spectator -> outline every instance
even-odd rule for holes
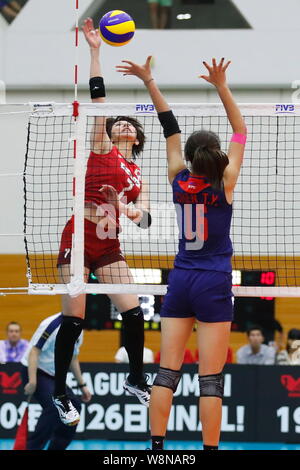
[[[173,0],[148,0],[149,5],[152,28],[157,29],[165,29],[170,27],[171,12],[171,8],[173,4]]]
[[[184,355],[183,364],[186,364],[195,363],[195,359],[190,349],[185,349]],[[155,356],[155,363],[160,363],[160,351],[158,351]]]
[[[284,338],[283,329],[281,323],[277,320],[271,315],[266,311],[265,314],[258,316],[254,315],[253,321],[251,325],[247,325],[248,329],[253,326],[259,325],[262,329],[264,338],[264,344],[269,345],[269,346],[274,345],[274,347],[278,348],[282,347],[283,343],[283,336]],[[278,338],[276,343],[275,341],[275,335],[276,331],[278,334]]]
[[[24,339],[21,339],[21,327],[19,323],[15,322],[10,322],[6,328],[7,340],[0,340],[0,362],[20,362],[25,352],[28,347],[28,341]]]
[[[292,329],[288,331],[288,336],[286,348],[278,353],[276,357],[276,364],[281,365],[300,365],[300,329]]]
[[[115,362],[118,363],[129,363],[129,360],[127,352],[124,346],[123,346],[116,352],[115,357]],[[154,356],[152,350],[145,347],[144,346],[143,357],[143,363],[145,364],[154,362]]]
[[[242,364],[271,365],[275,363],[275,354],[276,352],[274,348],[263,344],[264,338],[262,328],[254,326],[248,330],[247,333],[249,344],[242,347],[237,351],[237,364]]]
[[[25,386],[24,390],[26,395],[33,395],[42,407],[42,412],[38,420],[35,430],[28,440],[27,445],[27,450],[42,450],[50,439],[50,442],[47,450],[65,450],[75,436],[76,426],[67,426],[61,422],[56,408],[53,403],[52,398],[54,387],[55,364],[54,363],[54,351],[56,336],[60,326],[63,317],[62,313],[58,313],[49,317],[42,321],[32,337],[30,341],[28,349],[21,361],[24,366],[23,375]],[[78,359],[79,349],[83,339],[82,332],[75,345],[73,358],[70,367],[78,383],[78,387],[82,394],[82,400],[86,402],[90,401],[91,395],[86,385],[83,380]],[[79,398],[73,394],[72,390],[67,387],[68,392],[72,405],[80,412],[81,404]]]

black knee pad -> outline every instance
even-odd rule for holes
[[[154,381],[153,385],[155,386],[159,386],[171,389],[175,394],[179,382],[181,378],[181,373],[180,371],[176,371],[166,368],[160,367],[157,375]]]
[[[203,376],[199,376],[200,397],[217,397],[223,399],[224,391],[224,376],[222,372],[218,374],[207,375]]]
[[[129,320],[132,319],[140,318],[144,319],[144,316],[140,306],[138,306],[122,313],[121,314],[123,321]]]

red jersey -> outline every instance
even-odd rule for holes
[[[98,191],[103,185],[109,185],[113,186],[121,197],[122,202],[126,204],[136,201],[141,189],[141,172],[139,167],[133,162],[127,160],[122,155],[115,146],[106,154],[98,154],[91,152],[88,160],[85,183],[85,202],[91,202],[100,205],[106,202],[105,197]]]

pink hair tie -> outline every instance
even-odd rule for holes
[[[231,142],[235,142],[240,144],[245,145],[247,140],[247,136],[242,134],[235,133],[232,135]]]

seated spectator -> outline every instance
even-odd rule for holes
[[[291,329],[288,333],[287,343],[286,348],[278,353],[276,357],[276,364],[281,365],[300,365],[300,329]]]
[[[284,336],[283,329],[281,323],[268,313],[267,312],[264,314],[256,317],[252,323],[247,329],[258,324],[262,328],[264,339],[264,344],[275,347],[277,349],[283,347],[283,342]],[[275,336],[277,332],[277,341],[275,341]]]
[[[233,351],[231,347],[229,347],[228,350],[226,361],[227,364],[229,364],[233,363]],[[197,348],[195,351],[194,362],[199,363],[199,351]]]
[[[195,363],[195,359],[191,351],[192,350],[186,349],[184,355],[183,364],[186,364]],[[155,363],[160,363],[160,351],[158,351],[155,356]]]
[[[116,352],[115,357],[115,362],[118,363],[129,363],[129,360],[127,352],[124,346],[123,346]],[[144,364],[151,363],[155,362],[154,361],[154,356],[152,350],[148,348],[144,347],[143,356],[143,360]]]
[[[274,348],[263,344],[264,338],[262,330],[259,326],[254,326],[248,330],[247,333],[249,344],[242,347],[237,351],[237,364],[271,365],[275,363],[275,356],[276,352]]]
[[[21,339],[21,326],[16,322],[10,322],[6,328],[7,340],[0,340],[0,362],[20,362],[22,358],[28,347],[28,341],[24,339]]]

